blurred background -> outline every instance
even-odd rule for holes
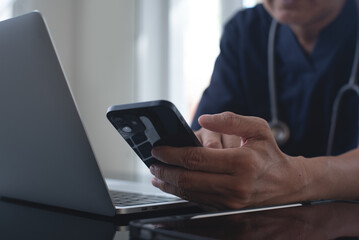
[[[198,102],[204,89],[209,83],[214,63],[219,51],[219,42],[224,24],[238,9],[255,6],[259,0],[0,0],[0,20],[23,14],[33,10],[39,10],[45,19],[68,81],[79,109],[82,120],[101,169],[105,177],[132,180],[147,181],[150,177],[149,171],[105,118],[106,109],[111,105],[151,100],[164,99],[173,101],[190,125]]]

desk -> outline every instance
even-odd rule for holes
[[[232,239],[337,239],[341,237],[346,237],[345,239],[352,239],[348,237],[359,236],[359,204],[339,203],[329,203],[310,206],[283,209],[229,216],[226,221],[222,221],[222,227],[215,223],[208,222],[207,230],[199,226],[195,223],[191,225],[191,230],[193,234],[204,231],[208,231],[208,226],[212,226],[212,232],[210,237],[217,237],[221,240],[230,235],[235,237]],[[132,219],[131,217],[124,217],[113,219],[74,212],[37,206],[4,200],[0,200],[0,239],[100,239],[107,240],[129,239],[128,221]]]
[[[69,210],[52,207],[4,198],[0,198],[0,239],[34,239],[38,240],[47,239],[73,239],[79,240],[83,239],[90,240],[124,240],[129,239],[129,230],[128,225],[130,220],[164,216],[164,214],[169,215],[188,214],[202,211],[197,207],[190,207],[185,209],[173,210],[166,210],[166,212],[150,212],[112,217],[108,217],[90,214]]]

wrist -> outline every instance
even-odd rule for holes
[[[315,200],[328,199],[332,198],[331,194],[336,191],[332,188],[335,188],[335,183],[331,174],[331,163],[332,157],[319,157],[315,158],[295,157],[301,166],[301,170],[303,175],[303,179],[302,183],[303,185],[303,189],[300,193],[301,195],[299,196],[302,201],[310,201]]]

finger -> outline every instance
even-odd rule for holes
[[[152,149],[152,155],[157,159],[165,163],[172,165],[183,167],[187,169],[207,172],[218,173],[225,173],[232,174],[236,168],[236,164],[240,164],[240,161],[247,159],[248,153],[247,154],[248,149],[243,149],[239,150],[238,148],[224,149],[216,149],[200,147],[188,147],[178,148],[166,146],[159,146]]]
[[[183,190],[175,186],[168,183],[157,178],[153,178],[152,185],[167,193],[175,195],[181,198],[189,201],[198,203],[213,207],[220,210],[229,209],[229,208],[236,209],[240,208],[245,207],[245,204],[242,204],[231,197],[227,198],[222,195],[208,193],[189,191]]]
[[[241,147],[243,143],[242,138],[238,136],[234,135],[222,134],[222,143],[224,148],[234,148]]]
[[[229,185],[228,182],[234,182],[233,177],[229,175],[225,174],[217,174],[209,173],[194,171],[190,171],[186,169],[182,168],[174,167],[168,167],[166,166],[153,164],[150,168],[151,174],[158,178],[168,183],[181,189],[186,189],[187,191],[204,192],[208,192],[215,193],[219,195],[224,195],[230,192],[233,192],[233,185]]]
[[[222,148],[221,135],[221,134],[212,131],[206,130],[208,129],[201,128],[200,130],[196,132],[196,135],[199,139],[204,147],[213,148]]]
[[[271,137],[270,129],[267,122],[263,119],[256,117],[250,117],[238,115],[230,112],[223,112],[225,113],[210,115],[203,115],[199,118],[199,122],[202,127],[212,131],[225,134],[241,136],[245,139],[252,138],[259,138],[259,139]]]

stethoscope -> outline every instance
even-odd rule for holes
[[[273,18],[270,28],[269,32],[268,45],[268,75],[269,87],[270,107],[271,119],[269,123],[272,133],[276,141],[279,146],[284,145],[288,140],[290,136],[290,131],[288,125],[278,119],[278,108],[276,88],[275,71],[275,58],[274,54],[275,46],[275,40],[278,24],[278,22]],[[352,91],[359,97],[359,86],[356,82],[357,78],[357,70],[359,66],[359,31],[358,29],[356,40],[355,53],[352,67],[350,76],[348,81],[345,85],[340,88],[338,93],[335,98],[332,110],[331,122],[329,130],[329,134],[326,154],[328,155],[332,154],[332,150],[334,139],[336,124],[340,102],[345,94]],[[359,0],[356,1],[357,9],[357,26],[359,26]]]

